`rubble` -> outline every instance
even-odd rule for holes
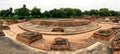
[[[117,33],[113,39],[112,40],[111,46],[112,45],[111,47],[112,49],[112,53],[114,54],[119,53],[120,49],[120,33]]]

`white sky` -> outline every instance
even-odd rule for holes
[[[106,8],[110,8],[108,9],[113,10],[120,11],[120,0],[0,0],[0,10],[3,9],[7,9],[11,7],[13,8],[13,9],[22,7],[24,3],[25,5],[26,3],[27,8],[31,9],[36,6],[36,7],[41,8],[42,11],[49,10],[56,8],[78,8],[84,11],[85,10],[95,9]]]

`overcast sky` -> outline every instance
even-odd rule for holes
[[[42,11],[49,10],[56,8],[78,8],[84,11],[85,10],[95,9],[106,8],[110,8],[108,9],[113,10],[120,11],[120,0],[0,0],[0,10],[3,9],[8,9],[10,7],[14,8],[13,9],[22,7],[24,3],[25,5],[26,3],[27,8],[31,9],[35,6],[39,8],[41,8]]]

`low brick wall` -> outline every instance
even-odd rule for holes
[[[35,41],[43,38],[42,36],[43,35],[39,33],[35,36],[28,37],[26,36],[22,36],[23,33],[19,34],[16,36],[16,38],[17,40],[26,44],[29,44]],[[28,36],[29,36],[29,35],[28,34]]]

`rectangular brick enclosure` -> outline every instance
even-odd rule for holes
[[[40,39],[42,39],[42,34],[38,33],[33,33],[35,32],[31,33],[33,32],[29,33],[25,32],[25,33],[18,34],[16,38],[17,40],[23,43],[28,44],[29,44]]]

